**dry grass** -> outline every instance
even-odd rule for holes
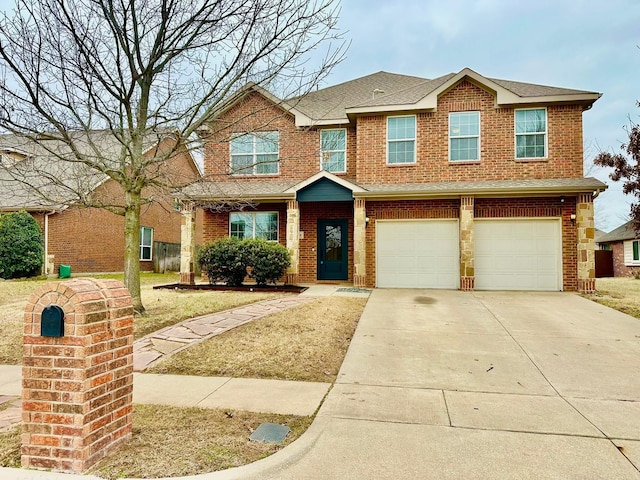
[[[631,277],[617,277],[615,278],[600,278],[596,280],[597,293],[594,295],[585,295],[585,297],[597,302],[640,319],[640,281]]]
[[[250,463],[272,454],[298,438],[310,425],[313,418],[270,414],[261,414],[242,411],[228,411],[208,409],[136,405],[134,410],[133,435],[127,444],[93,467],[89,473],[111,479],[122,477],[149,478],[183,476],[221,470]],[[0,466],[20,468],[20,428],[0,434]],[[292,430],[282,444],[272,444],[249,441],[250,434],[264,421],[286,425]]]
[[[152,368],[149,372],[207,376],[225,376],[307,381],[334,381],[336,377],[367,299],[334,296],[318,299],[304,305],[262,318],[192,347],[169,358]]]
[[[275,298],[282,295],[256,292],[238,292],[153,289],[154,285],[177,283],[179,276],[175,274],[145,274],[141,274],[141,293],[143,302],[147,309],[147,314],[135,318],[135,338],[139,338],[159,329],[192,317],[223,310],[271,298]],[[24,281],[0,281],[0,364],[11,364],[16,365],[22,363],[22,350],[23,316],[28,298],[46,280],[28,280]],[[122,275],[106,275],[100,277],[122,279]]]
[[[0,466],[3,467],[20,468],[21,465],[20,454],[21,429],[19,427],[5,432],[0,432]]]

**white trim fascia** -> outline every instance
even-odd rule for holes
[[[355,193],[362,193],[366,192],[364,189],[348,181],[329,172],[323,170],[303,181],[286,190],[284,193],[295,194],[299,191],[321,179],[325,178]]]

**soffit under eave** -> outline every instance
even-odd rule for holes
[[[477,191],[473,190],[461,191],[435,191],[427,192],[423,191],[401,192],[379,192],[371,191],[354,193],[354,198],[373,201],[392,200],[410,200],[423,199],[427,200],[438,199],[456,199],[462,197],[487,198],[511,198],[534,197],[545,197],[576,196],[580,194],[592,194],[597,190],[605,190],[592,188],[570,189],[565,188],[556,190],[525,189],[521,190],[495,190]]]

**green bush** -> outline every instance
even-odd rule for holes
[[[227,285],[232,286],[236,286],[241,285],[246,275],[246,261],[242,241],[236,238],[227,237],[205,244],[199,249],[198,256],[198,262],[202,271],[206,273],[211,284],[218,282],[223,282]]]
[[[37,223],[28,212],[17,212],[0,215],[0,277],[6,279],[34,276],[40,273],[43,263],[44,248],[41,231]]]
[[[250,277],[255,279],[257,285],[265,285],[268,283],[276,283],[284,274],[290,263],[290,256],[288,250],[282,245],[278,243],[268,242],[264,240],[252,239],[243,240],[247,263],[250,268]]]
[[[204,245],[198,251],[198,262],[202,271],[206,273],[210,283],[223,282],[229,286],[240,286],[247,275],[255,280],[258,285],[265,285],[269,283],[276,283],[282,276],[290,264],[290,256],[288,250],[278,243],[268,242],[264,240],[247,239],[241,240],[234,238],[227,237]]]

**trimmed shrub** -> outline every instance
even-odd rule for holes
[[[198,262],[202,271],[206,273],[211,284],[218,282],[223,282],[229,286],[237,286],[241,285],[246,275],[246,263],[242,241],[236,238],[227,237],[204,245],[199,249],[198,256]]]
[[[42,269],[44,249],[41,230],[32,216],[26,212],[18,212],[0,215],[0,277],[4,279],[27,277],[38,275]]]
[[[257,239],[247,239],[243,241],[247,263],[250,268],[250,277],[254,279],[258,285],[265,285],[268,283],[276,283],[284,274],[290,263],[290,255],[286,247],[280,244]]]

